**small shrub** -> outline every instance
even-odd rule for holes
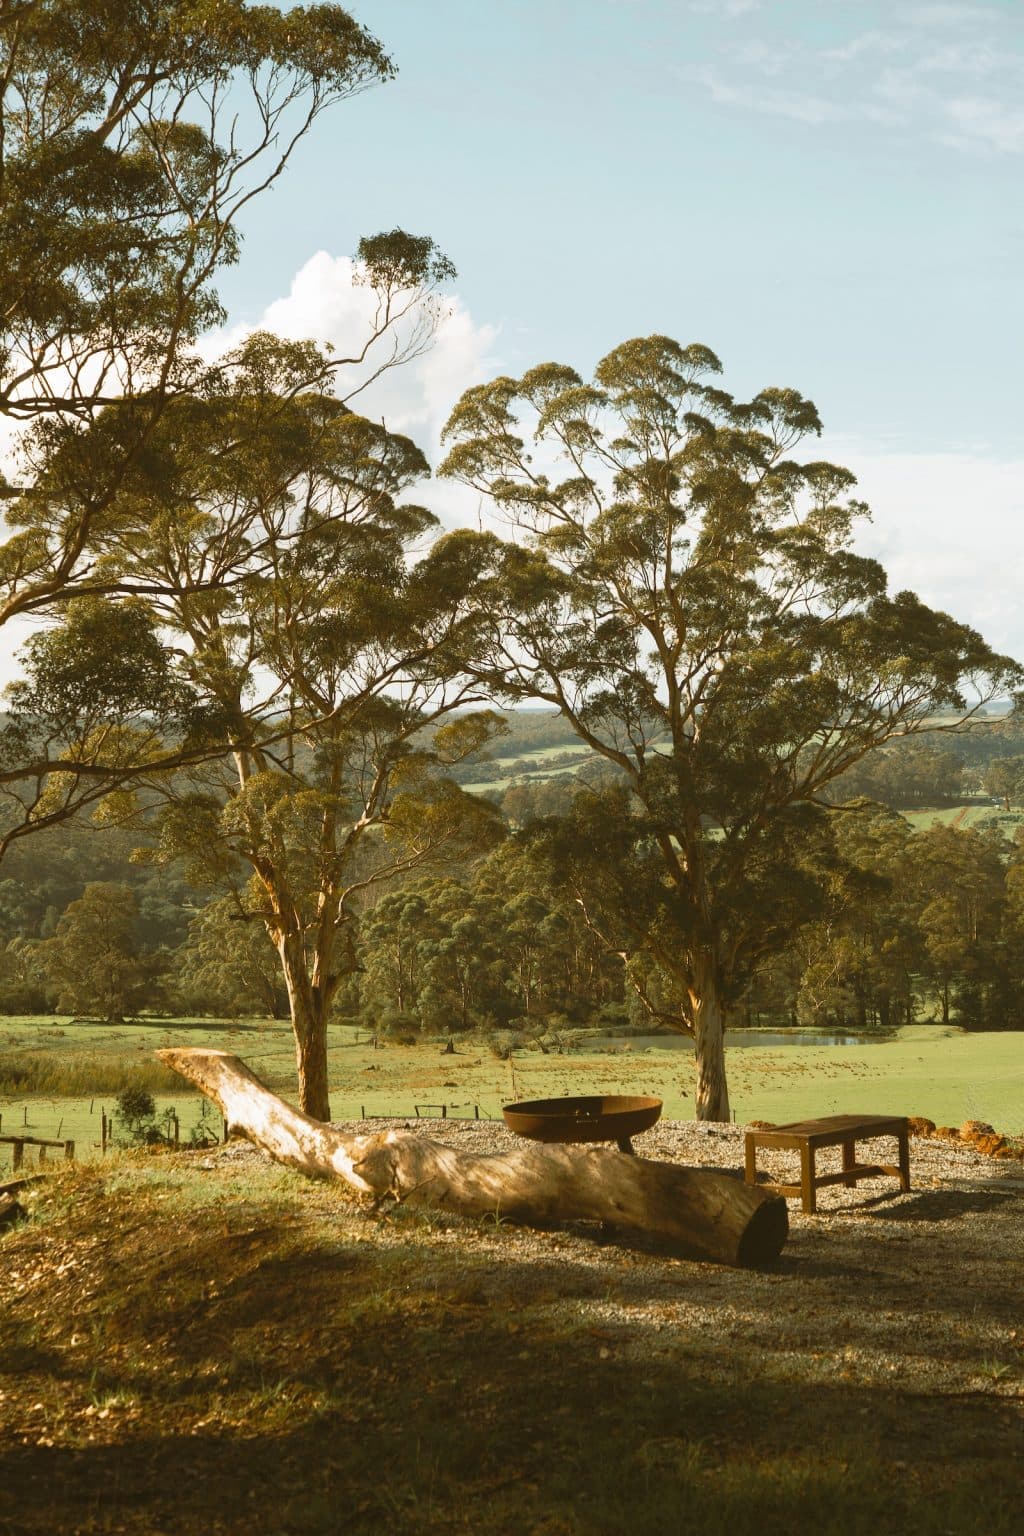
[[[155,1124],[156,1108],[153,1096],[145,1089],[134,1087],[122,1090],[115,1102],[115,1117],[127,1133],[127,1145],[152,1146],[170,1142],[170,1137]]]
[[[419,1023],[415,1015],[396,1009],[388,1009],[381,1013],[378,1019],[375,1032],[384,1038],[399,1044],[416,1044],[419,1037]]]
[[[509,1060],[516,1048],[521,1047],[525,1044],[525,1037],[521,1032],[510,1030],[496,1030],[488,1036],[488,1046],[492,1053],[498,1060]]]
[[[122,1091],[116,1099],[115,1110],[117,1115],[127,1126],[155,1117],[156,1108],[153,1096],[145,1089],[137,1087],[129,1087]]]

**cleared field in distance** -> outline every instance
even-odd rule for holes
[[[917,830],[924,830],[936,823],[966,829],[979,830],[985,827],[998,827],[1004,836],[1011,837],[1018,826],[1024,823],[1024,811],[1012,810],[1008,813],[996,806],[972,804],[901,812],[902,816]]]
[[[922,1115],[955,1126],[970,1118],[985,1120],[1006,1134],[1024,1135],[1024,1033],[967,1034],[931,1025],[903,1029],[893,1041],[852,1046],[735,1047],[727,1049],[731,1099],[738,1124],[757,1118],[779,1122],[837,1111]],[[502,1103],[585,1092],[654,1094],[664,1099],[666,1118],[693,1118],[693,1061],[688,1052],[665,1048],[625,1052],[596,1049],[562,1057],[528,1050],[501,1062],[480,1041],[459,1041],[456,1055],[445,1055],[440,1041],[375,1049],[364,1033],[339,1025],[330,1036],[331,1110],[337,1119],[390,1115],[432,1118],[446,1104],[450,1116],[499,1117]],[[0,1078],[11,1091],[0,1094],[0,1132],[73,1139],[81,1159],[99,1155],[101,1111],[112,1112],[117,1089],[100,1092],[20,1091],[11,1081],[12,1068],[28,1057],[73,1065],[77,1088],[91,1060],[98,1080],[117,1065],[152,1088],[159,1115],[173,1106],[179,1117],[183,1142],[200,1120],[204,1102],[197,1094],[169,1086],[152,1054],[162,1044],[194,1044],[227,1049],[241,1056],[274,1090],[293,1100],[295,1083],[293,1049],[287,1024],[271,1021],[164,1021],[116,1027],[14,1018],[0,1025]],[[11,1166],[11,1148],[0,1144],[0,1170]],[[209,1114],[210,1128],[220,1130],[220,1116]]]

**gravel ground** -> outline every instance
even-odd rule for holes
[[[1024,1167],[1019,1161],[997,1160],[955,1142],[911,1139],[911,1191],[903,1194],[889,1177],[820,1190],[818,1215],[804,1215],[797,1200],[789,1200],[790,1236],[780,1259],[768,1270],[746,1271],[686,1261],[604,1239],[596,1228],[577,1223],[551,1232],[509,1227],[472,1235],[473,1252],[491,1248],[498,1276],[507,1272],[510,1306],[526,1288],[541,1287],[545,1301],[558,1313],[572,1312],[602,1340],[602,1350],[638,1367],[683,1348],[709,1378],[763,1377],[887,1389],[952,1397],[983,1395],[1015,1422],[1017,1454],[1023,1453],[1024,1397]],[[634,1141],[639,1156],[687,1165],[743,1170],[743,1128],[664,1121]],[[473,1153],[502,1153],[518,1143],[499,1121],[396,1121],[344,1126],[358,1132],[409,1129]],[[758,1166],[788,1181],[798,1176],[799,1154],[758,1150]],[[857,1146],[862,1161],[896,1161],[892,1138]],[[467,1239],[459,1223],[440,1222],[433,1241],[447,1246]],[[818,1153],[818,1172],[839,1169],[839,1148]],[[238,1143],[223,1149],[221,1157],[263,1156]],[[379,1240],[391,1240],[385,1223]]]

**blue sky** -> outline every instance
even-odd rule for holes
[[[1024,431],[1020,383],[1024,314],[1024,2],[1016,0],[500,0],[354,0],[352,11],[384,41],[399,69],[397,81],[342,104],[322,122],[273,196],[256,207],[240,265],[221,283],[234,325],[259,323],[340,343],[359,317],[345,297],[358,235],[397,225],[433,236],[458,265],[456,315],[432,357],[372,405],[436,456],[436,432],[463,387],[554,358],[587,372],[602,354],[628,336],[656,331],[710,345],[725,363],[725,385],[739,396],[771,383],[797,387],[816,401],[827,428],[821,451],[854,471],[874,517],[858,534],[858,547],[884,561],[892,582],[972,623],[997,647],[1024,659],[1024,614],[1015,587],[1024,538]],[[429,492],[447,524],[475,517],[476,509],[446,484]]]
[[[1024,254],[1024,5],[1015,0],[987,4],[844,0],[365,0],[351,8],[393,52],[399,79],[335,110],[252,223],[243,264],[222,287],[236,317],[255,318],[314,250],[348,254],[359,234],[396,224],[433,234],[459,267],[458,293],[476,320],[501,326],[500,365],[515,369],[552,356],[585,367],[625,336],[655,330],[708,343],[721,355],[738,393],[770,381],[796,385],[815,398],[830,428],[894,450],[1024,453],[1018,388]]]

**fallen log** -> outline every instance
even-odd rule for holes
[[[720,1171],[685,1168],[626,1155],[618,1150],[526,1142],[503,1154],[469,1154],[411,1132],[393,1130],[367,1135],[340,1130],[296,1110],[269,1091],[237,1056],[210,1049],[164,1048],[156,1054],[219,1106],[233,1132],[243,1135],[280,1162],[314,1178],[336,1177],[375,1200],[427,1206],[473,1217],[497,1215],[523,1225],[548,1226],[570,1220],[593,1220],[667,1240],[695,1257],[738,1266],[764,1265],[778,1256],[789,1232],[786,1201]]]

